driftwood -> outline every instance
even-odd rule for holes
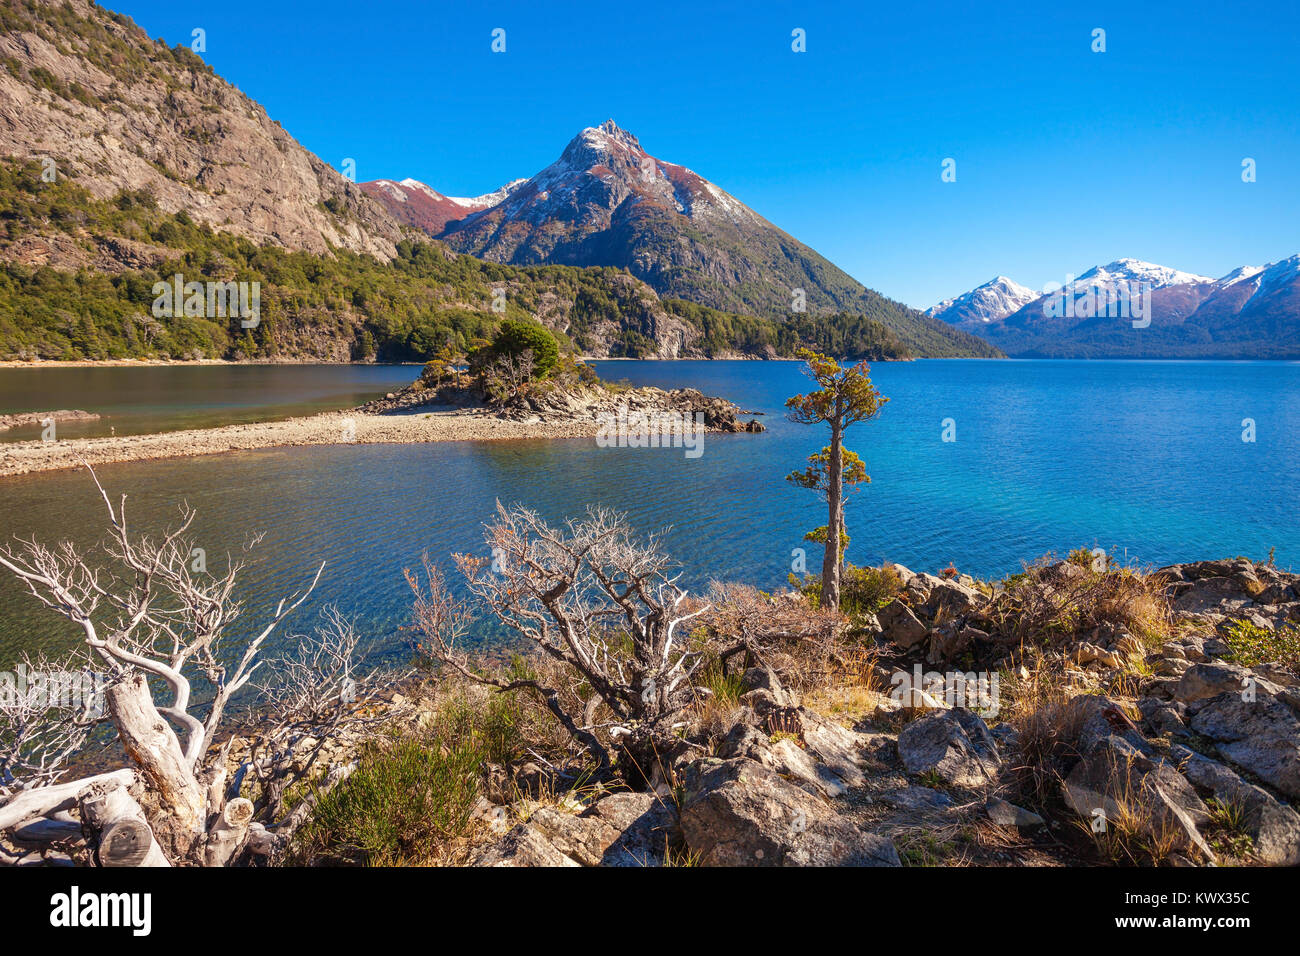
[[[166,724],[153,700],[144,673],[135,673],[109,687],[106,693],[107,706],[127,755],[144,772],[183,827],[199,831],[203,822],[204,797],[194,773],[195,755],[183,753],[176,736]],[[203,737],[202,725],[197,730],[200,745]]]
[[[81,822],[65,812],[50,817],[42,817],[12,829],[8,835],[11,842],[20,847],[43,847],[54,843],[80,840],[83,834]]]
[[[231,743],[217,749],[214,742],[226,708],[261,668],[263,647],[279,624],[306,601],[321,577],[323,564],[304,589],[280,600],[259,628],[236,649],[222,643],[241,606],[232,596],[242,564],[229,558],[224,574],[194,566],[195,543],[186,536],[196,514],[185,507],[179,523],[159,538],[128,532],[124,495],[116,504],[90,472],[108,512],[109,534],[101,550],[116,568],[109,572],[70,543],[51,548],[31,540],[0,546],[0,567],[15,575],[37,601],[72,622],[82,634],[84,650],[108,685],[102,689],[104,713],[133,767],[64,784],[57,781],[97,713],[59,712],[26,701],[0,710],[0,801],[0,835],[11,843],[0,847],[0,863],[24,861],[29,843],[58,842],[69,835],[71,819],[57,816],[80,805],[82,828],[101,865],[167,865],[170,861],[224,866],[237,861],[255,818],[276,840],[256,839],[257,846],[286,841],[308,812],[295,813],[287,826],[273,822],[283,813],[283,793],[297,780],[316,775],[326,743],[380,721],[371,705],[400,675],[358,671],[358,634],[336,610],[326,609],[327,625],[294,641],[296,653],[279,662],[278,674],[261,686],[266,705],[251,763],[262,795],[256,805],[238,798],[245,771],[228,783],[225,767]],[[192,680],[199,677],[212,689],[203,719],[191,712]],[[149,818],[126,789],[137,782],[148,792]]]
[[[82,792],[79,798],[82,826],[89,842],[96,850],[95,854],[98,864],[103,867],[166,867],[171,865],[155,839],[143,810],[125,787],[110,781],[93,784]]]
[[[254,812],[254,807],[251,801],[244,798],[236,798],[226,803],[214,824],[209,827],[207,845],[205,849],[205,865],[212,867],[225,866],[235,855],[246,837]]]
[[[76,806],[80,792],[92,784],[114,781],[119,786],[130,786],[136,781],[136,773],[130,769],[120,769],[79,780],[46,786],[19,792],[0,808],[0,831],[6,831],[41,817],[45,817]]]

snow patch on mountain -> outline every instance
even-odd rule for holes
[[[1004,276],[1000,276],[962,295],[945,300],[925,311],[926,315],[952,323],[974,320],[988,322],[997,320],[1013,313],[1026,304],[1038,298],[1041,294]]]
[[[1069,285],[1072,290],[1081,292],[1093,286],[1105,287],[1122,282],[1136,281],[1150,283],[1152,291],[1170,286],[1186,284],[1208,284],[1216,282],[1213,278],[1190,273],[1132,258],[1122,258],[1103,266],[1094,266]]]

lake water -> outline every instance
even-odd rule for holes
[[[1113,549],[1126,560],[1152,565],[1241,554],[1262,560],[1273,547],[1280,566],[1300,567],[1300,363],[994,361],[938,360],[876,365],[872,377],[891,401],[878,421],[853,428],[846,444],[862,455],[873,481],[849,499],[850,562],[897,561],[920,571],[949,565],[979,576],[1005,576],[1036,556],[1083,546]],[[129,493],[128,509],[142,526],[158,529],[183,500],[197,508],[196,541],[218,565],[256,531],[266,533],[242,580],[249,628],[273,601],[305,582],[322,559],[328,563],[314,600],[299,611],[294,625],[308,627],[322,604],[337,603],[389,650],[401,648],[410,598],[401,570],[416,566],[425,549],[453,577],[452,552],[484,553],[481,528],[497,501],[522,503],[557,521],[598,503],[624,510],[643,531],[672,526],[667,542],[693,588],[719,577],[770,587],[783,585],[804,532],[826,521],[818,501],[783,478],[826,442],[824,430],[785,420],[783,399],[808,387],[797,363],[721,362],[595,362],[603,378],[670,387],[689,385],[765,413],[766,434],[707,435],[701,458],[687,458],[681,449],[601,449],[591,440],[317,447],[263,450],[197,458],[103,466],[99,473],[110,493]],[[0,479],[0,534],[91,542],[101,537],[101,509],[86,474],[69,472]],[[76,637],[7,578],[0,581],[0,670],[22,649],[66,647]],[[150,400],[161,410],[194,402],[189,388],[178,395],[157,394]],[[1254,420],[1255,442],[1243,442],[1243,419]],[[943,442],[944,419],[953,419],[956,441]],[[273,377],[302,375],[302,368],[264,370]],[[175,369],[177,382],[209,369]],[[87,407],[90,400],[71,396],[60,406]],[[808,546],[808,567],[819,567],[815,546]],[[284,385],[277,408],[292,399],[292,389]]]
[[[280,419],[354,406],[411,383],[420,374],[418,365],[212,365],[190,366],[0,368],[0,414],[76,409],[100,414],[99,420],[59,422],[56,428],[58,438],[138,434]],[[0,431],[0,442],[40,439],[42,427],[35,425]]]

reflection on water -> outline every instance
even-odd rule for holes
[[[1300,438],[1300,367],[1278,363],[1202,363],[938,361],[878,365],[873,378],[891,401],[879,421],[853,429],[847,444],[862,454],[873,480],[848,503],[849,559],[857,564],[891,559],[921,570],[953,563],[974,574],[1001,576],[1042,553],[1098,544],[1150,564],[1238,554],[1261,558],[1274,546],[1281,566],[1300,565],[1300,530],[1295,526]],[[783,479],[826,440],[820,431],[784,420],[782,400],[808,385],[794,363],[618,363],[601,366],[603,376],[673,386],[688,384],[767,413],[768,433],[707,436],[702,457],[688,460],[681,449],[597,448],[593,439],[271,449],[191,459],[106,465],[99,471],[111,493],[129,492],[128,510],[143,527],[159,528],[183,499],[198,510],[194,532],[212,567],[259,530],[266,535],[244,575],[245,625],[252,628],[272,602],[308,581],[320,560],[328,563],[317,594],[292,623],[302,629],[325,602],[356,615],[387,649],[401,648],[410,595],[401,574],[426,551],[455,579],[450,553],[483,551],[482,528],[497,500],[530,506],[555,522],[597,503],[624,510],[643,531],[672,526],[666,541],[694,589],[714,578],[742,580],[770,588],[783,584],[804,532],[825,522],[814,498]],[[97,541],[103,522],[87,475],[56,473],[0,480],[0,534]],[[0,670],[21,648],[69,646],[75,635],[7,579],[0,582]],[[1242,418],[1257,421],[1257,443],[1241,442]],[[955,418],[957,442],[940,441],[944,418]]]

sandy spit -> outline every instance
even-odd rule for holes
[[[600,426],[595,420],[543,421],[512,421],[480,412],[439,407],[403,414],[377,415],[343,411],[271,422],[231,425],[214,428],[128,436],[86,438],[51,442],[36,441],[0,443],[0,477],[107,463],[185,457],[272,447],[358,443],[410,443],[485,440],[576,438],[597,436]]]

